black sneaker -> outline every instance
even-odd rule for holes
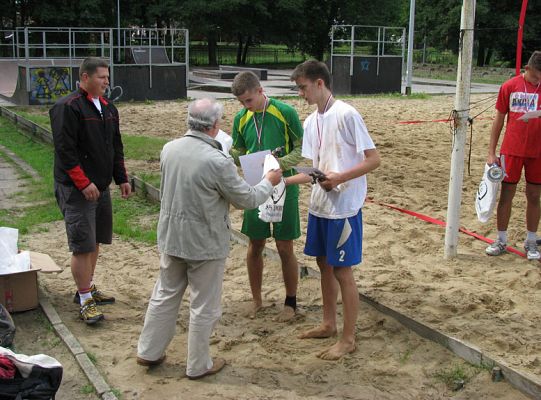
[[[111,296],[108,296],[99,290],[97,289],[95,285],[91,285],[91,291],[92,297],[97,305],[102,305],[111,304],[115,303],[115,297]],[[77,304],[80,304],[80,296],[78,291],[77,291],[74,296],[73,302]]]

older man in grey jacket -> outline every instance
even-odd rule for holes
[[[240,177],[230,156],[221,151],[221,144],[214,139],[218,131],[223,110],[222,105],[209,98],[193,101],[188,107],[188,131],[185,136],[167,143],[161,152],[161,207],[158,228],[158,247],[161,253],[160,272],[149,303],[144,325],[138,344],[138,364],[149,367],[162,363],[165,358],[165,350],[174,336],[177,316],[181,301],[186,288],[190,286],[190,315],[186,375],[193,380],[218,372],[226,363],[220,358],[211,359],[209,352],[209,339],[213,328],[221,315],[221,298],[224,267],[229,251],[230,232],[229,209],[230,204],[242,209],[252,209],[263,203],[271,194],[274,186],[280,182],[281,171],[270,171],[258,185],[252,187]]]

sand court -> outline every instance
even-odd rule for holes
[[[90,330],[79,322],[71,298],[73,285],[69,268],[56,277],[44,277],[42,281],[53,303],[84,347],[98,356],[98,366],[110,384],[123,392],[126,398],[183,398],[181,393],[190,393],[190,398],[340,398],[371,399],[476,398],[515,399],[526,398],[506,384],[493,384],[487,372],[478,373],[460,392],[453,392],[433,377],[436,372],[461,361],[437,345],[422,338],[362,303],[357,326],[357,351],[336,363],[319,360],[314,356],[317,351],[334,343],[333,339],[297,340],[296,336],[303,330],[318,323],[321,316],[321,298],[318,278],[301,279],[298,293],[301,315],[291,323],[281,324],[272,321],[280,309],[284,294],[279,263],[267,257],[263,283],[265,308],[258,319],[252,320],[240,316],[241,306],[250,301],[245,261],[245,247],[235,243],[226,270],[223,299],[224,315],[216,331],[212,351],[229,361],[224,371],[200,385],[179,377],[184,370],[187,310],[182,307],[177,325],[178,330],[163,367],[148,372],[135,364],[136,345],[148,299],[158,270],[158,255],[155,247],[117,239],[112,246],[105,246],[99,261],[97,280],[101,288],[117,293],[117,304],[104,309],[108,319],[102,328]],[[443,259],[444,228],[374,203],[367,203],[363,209],[364,221],[363,263],[355,271],[359,292],[443,332],[474,344],[496,358],[502,359],[518,370],[541,376],[541,310],[541,270],[538,263],[529,262],[513,254],[490,258],[483,252],[487,244],[460,233],[457,259],[449,261]],[[425,99],[405,99],[383,96],[365,98],[345,99],[360,111],[381,154],[382,165],[368,177],[369,195],[373,200],[445,220],[446,214],[452,132],[445,121],[453,107],[454,96],[436,96]],[[171,139],[185,132],[185,105],[176,101],[151,104],[120,104],[121,130],[126,135],[150,135]],[[484,225],[477,221],[474,200],[486,158],[493,107],[474,120],[471,147],[471,177],[465,172],[460,225],[484,236],[495,236],[495,219]],[[68,267],[69,259],[62,222],[49,225],[49,231],[35,234],[29,240],[29,245],[38,251],[49,251],[60,266]],[[524,185],[518,185],[509,232],[510,243],[521,250],[524,237]],[[314,259],[302,255],[310,185],[301,186],[301,228],[303,235],[294,245],[300,262],[317,270]],[[136,162],[127,161],[129,173],[159,171],[158,161]],[[234,113],[241,108],[236,101],[226,101],[223,129],[229,131]],[[297,109],[302,121],[313,110],[301,100],[293,98],[285,100]],[[471,109],[472,116],[492,105],[490,95],[480,94],[471,98],[484,106]],[[234,229],[240,229],[242,213],[233,210],[232,219]],[[431,121],[408,124],[403,121]]]

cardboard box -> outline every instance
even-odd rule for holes
[[[8,274],[0,275],[0,303],[6,307],[9,312],[14,312],[25,311],[37,308],[39,304],[38,293],[37,272],[40,271],[46,273],[58,272],[63,271],[52,259],[49,255],[30,251],[31,269],[27,271]]]

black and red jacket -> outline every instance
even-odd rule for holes
[[[59,100],[49,111],[53,135],[55,152],[54,163],[54,178],[56,182],[68,185],[73,185],[81,191],[93,182],[100,191],[105,190],[114,178],[116,184],[128,182],[127,173],[124,164],[123,146],[119,129],[119,114],[115,106],[104,99],[100,97],[102,111],[101,115],[86,91],[81,89]]]

